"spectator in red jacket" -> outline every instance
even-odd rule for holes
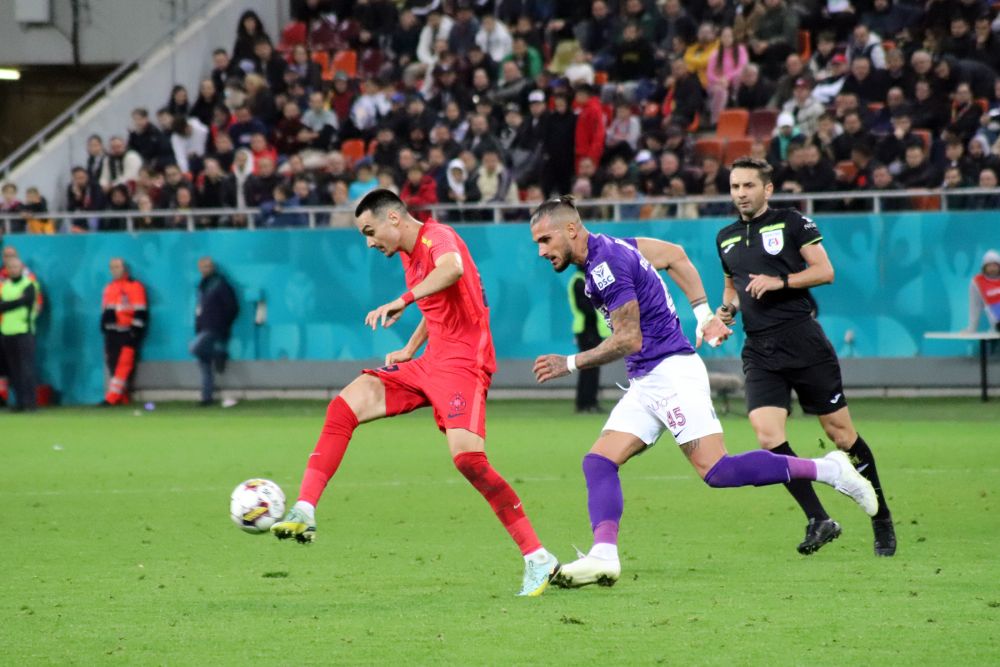
[[[575,100],[579,109],[575,132],[575,164],[577,168],[582,157],[589,157],[595,165],[600,164],[604,149],[605,141],[605,120],[603,111],[599,98],[595,96],[593,87],[588,84],[582,84],[576,89]]]
[[[262,158],[267,158],[271,160],[272,164],[278,165],[278,154],[275,148],[269,144],[265,134],[261,133],[255,133],[251,136],[250,145],[250,149],[254,158],[255,164],[258,164]]]
[[[416,218],[422,222],[426,222],[431,216],[431,212],[421,208],[438,202],[437,195],[437,185],[432,177],[425,174],[419,164],[412,164],[407,171],[407,177],[399,196]]]

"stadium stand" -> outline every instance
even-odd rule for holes
[[[102,137],[65,172],[81,168],[90,175],[83,189],[43,193],[60,231],[110,231],[122,225],[100,219],[101,210],[169,209],[188,208],[273,208],[276,196],[288,205],[348,205],[335,192],[347,188],[353,201],[378,184],[404,190],[409,170],[419,167],[423,190],[451,203],[448,164],[460,159],[468,185],[462,206],[491,203],[477,196],[484,152],[498,152],[520,202],[541,188],[547,197],[565,182],[585,196],[629,192],[628,203],[679,198],[710,194],[725,197],[705,159],[726,164],[755,150],[769,156],[778,172],[787,169],[788,144],[819,147],[818,172],[837,175],[807,193],[875,189],[870,173],[886,165],[896,186],[941,189],[947,167],[961,166],[960,189],[996,181],[982,172],[1000,173],[1000,21],[997,6],[973,0],[935,2],[933,9],[908,0],[854,3],[854,10],[827,17],[816,3],[780,0],[688,2],[640,0],[547,3],[371,0],[364,3],[292,0],[291,19],[274,40],[251,10],[233,28],[233,46],[203,64],[206,81],[192,103],[182,87],[150,92],[145,122],[123,119],[115,153],[108,151],[111,137]],[[592,86],[600,104],[588,104],[588,124],[600,107],[607,136],[605,149],[587,148],[596,165],[581,159],[571,181],[543,177],[550,147],[559,146],[572,156],[581,133],[567,132],[567,119],[556,110],[555,98],[569,96],[579,115],[582,85]],[[643,174],[639,162],[655,163],[666,150],[678,156],[684,187],[666,173]],[[7,231],[28,233],[39,226],[25,224],[30,214],[11,200],[0,211]],[[916,210],[938,210],[946,198],[924,192],[900,201]],[[246,215],[197,216],[197,225],[240,225]],[[861,143],[872,149],[875,158],[860,170],[851,153]],[[722,72],[725,104],[713,127],[713,106]],[[909,165],[906,148],[922,145],[924,161]],[[59,211],[87,210],[87,223],[58,216]],[[166,224],[190,227],[186,215],[161,215]],[[728,29],[736,39],[732,49],[721,48],[719,34]],[[823,211],[850,210],[848,202],[825,201]],[[657,210],[696,213],[700,207],[672,205]],[[780,135],[779,114],[791,121],[791,133]],[[960,142],[962,156],[952,159],[945,146]],[[505,219],[503,215],[460,215],[456,219]],[[996,196],[969,200],[988,205]],[[620,157],[626,172],[613,171]],[[21,192],[34,184],[14,183]]]

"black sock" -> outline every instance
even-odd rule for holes
[[[862,437],[859,434],[857,439],[848,452],[851,462],[862,476],[872,483],[877,495],[878,505],[878,511],[874,518],[879,519],[890,518],[890,513],[880,483],[873,453]]]
[[[800,506],[808,518],[820,521],[830,519],[816,494],[811,481],[803,479],[794,479],[784,484],[786,488]],[[793,457],[797,456],[787,441],[770,451],[776,454]]]

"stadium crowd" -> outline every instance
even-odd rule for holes
[[[36,189],[3,183],[0,213],[16,232],[124,230],[125,219],[101,217],[101,211],[130,211],[139,230],[186,227],[191,208],[256,208],[259,226],[305,226],[304,206],[345,206],[322,221],[333,226],[350,225],[349,205],[377,186],[392,188],[416,211],[429,204],[537,203],[553,193],[625,201],[622,218],[726,215],[729,205],[686,203],[686,194],[728,194],[728,164],[740,154],[766,158],[776,167],[775,191],[789,193],[940,188],[949,209],[1000,208],[1000,194],[959,194],[966,187],[996,188],[1000,166],[1000,17],[985,0],[842,0],[835,2],[768,0],[361,0],[292,0],[293,20],[275,40],[252,10],[241,16],[232,49],[216,49],[196,92],[175,84],[161,107],[134,109],[128,131],[111,137],[92,136],[62,199],[52,207]],[[882,210],[940,208],[940,196],[882,199]],[[871,210],[872,200],[846,198],[817,202],[817,210]],[[197,227],[246,225],[245,216],[196,216]],[[487,210],[449,211],[451,223],[493,219]],[[61,226],[45,216],[55,208],[80,214]],[[677,204],[650,206],[651,197],[678,198]],[[609,211],[595,206],[584,213],[609,216]]]

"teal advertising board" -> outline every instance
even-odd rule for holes
[[[108,259],[122,256],[148,290],[152,320],[141,358],[160,361],[189,361],[188,345],[193,329],[198,257],[210,255],[236,286],[241,308],[230,351],[235,360],[343,360],[379,358],[404,344],[417,320],[414,311],[389,330],[370,331],[363,326],[365,313],[404,291],[400,262],[369,249],[354,230],[277,230],[7,237],[41,282],[48,303],[40,322],[38,344],[42,381],[55,387],[67,403],[98,402],[103,392],[103,349],[99,327],[101,291],[108,279]],[[968,283],[986,249],[1000,245],[1000,237],[986,214],[966,213],[819,216],[817,221],[836,271],[836,283],[815,290],[821,320],[840,355],[851,357],[901,357],[966,354],[971,348],[965,343],[923,341],[925,330],[958,330],[966,325]],[[500,360],[572,351],[571,321],[564,288],[570,274],[554,275],[548,263],[539,258],[526,224],[460,226],[459,230],[478,264],[491,310],[494,339]],[[700,271],[714,306],[721,296],[722,276],[713,240],[725,220],[592,223],[591,230],[622,236],[653,236],[682,244]],[[678,289],[669,282],[686,332],[693,336],[693,317]],[[736,357],[743,337],[739,335],[720,349],[703,351],[706,357]],[[257,301],[266,301],[266,323],[254,324]]]

